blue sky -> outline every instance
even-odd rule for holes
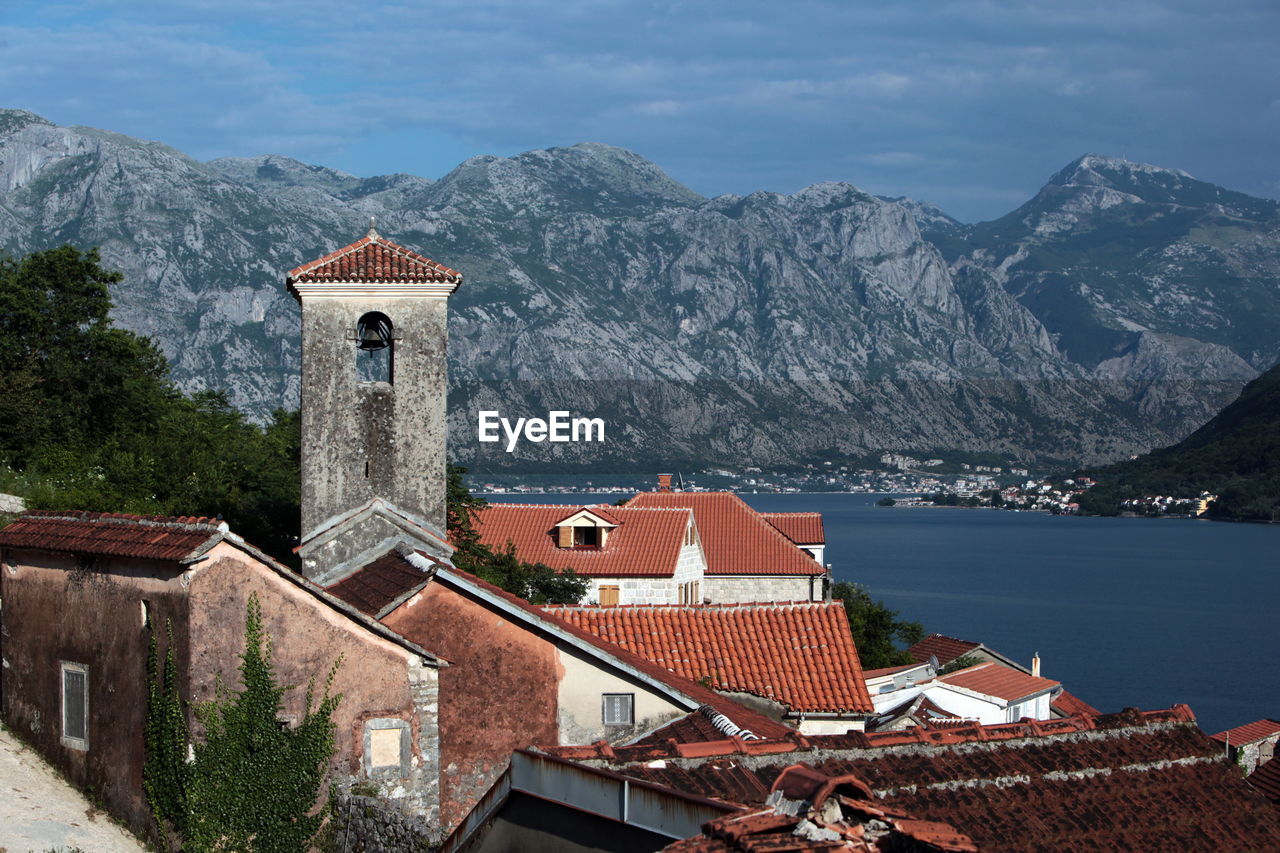
[[[633,149],[700,193],[791,192],[821,180],[844,180],[875,193],[925,198],[966,221],[998,217],[1027,199],[1051,174],[1082,153],[1099,152],[1186,170],[1203,179],[1257,195],[1280,197],[1280,5],[1271,0],[1203,2],[982,2],[818,2],[609,2],[605,0],[483,0],[397,3],[276,0],[0,1],[0,106],[28,109],[61,124],[83,124],[165,142],[199,159],[277,153],[363,175],[406,172],[437,178],[467,157],[597,141]]]

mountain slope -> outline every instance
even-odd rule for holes
[[[237,405],[258,413],[298,402],[298,314],[281,285],[284,271],[357,238],[374,215],[381,233],[465,272],[467,281],[451,302],[451,449],[458,460],[491,464],[650,465],[662,460],[773,464],[803,459],[852,458],[880,450],[963,451],[1062,462],[1107,460],[1176,440],[1207,419],[1251,377],[1267,343],[1248,324],[1279,331],[1266,306],[1278,288],[1261,273],[1280,258],[1271,202],[1229,197],[1259,255],[1247,282],[1259,313],[1221,297],[1219,333],[1186,321],[1186,298],[1144,307],[1138,294],[1125,303],[1100,285],[1134,265],[1124,256],[1105,271],[1102,255],[1090,255],[1088,311],[1072,309],[1075,266],[1046,267],[1057,242],[1101,226],[1081,197],[1122,191],[1111,166],[1084,157],[1005,225],[962,226],[928,203],[873,197],[845,183],[819,184],[789,196],[765,192],[705,200],[636,154],[596,143],[467,161],[437,181],[402,175],[360,178],[276,156],[197,162],[166,146],[85,128],[60,128],[26,112],[0,111],[0,247],[18,253],[64,242],[102,246],[104,260],[127,276],[116,295],[118,322],[160,342],[184,388],[226,387]],[[609,415],[610,439],[605,445],[526,445],[512,455],[475,443],[475,409],[482,407],[528,417],[553,408]],[[1143,312],[1148,326],[1135,333],[1120,321]],[[1205,192],[1171,177],[1168,193]],[[1115,334],[1098,354],[1079,342]],[[1217,266],[1197,274],[1217,293]],[[1186,200],[1141,202],[1180,209]]]
[[[1176,497],[1194,497],[1206,491],[1220,496],[1210,507],[1210,515],[1231,518],[1280,521],[1280,364],[1246,385],[1238,398],[1202,427],[1177,444],[1134,459],[1090,472],[1100,483],[1086,494],[1083,509],[1110,514],[1118,510],[1119,501],[1132,497],[1160,494]]]

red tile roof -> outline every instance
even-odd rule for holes
[[[690,511],[587,506],[496,504],[474,513],[475,528],[483,543],[497,549],[504,548],[509,542],[515,545],[517,556],[528,562],[543,563],[557,570],[569,569],[587,577],[673,577],[690,519]],[[556,524],[584,508],[619,526],[610,530],[604,548],[594,549],[558,548]]]
[[[1051,709],[1063,716],[1075,716],[1083,714],[1098,716],[1102,712],[1067,691],[1063,690],[1052,700]]]
[[[715,689],[748,692],[783,703],[795,711],[812,713],[833,712],[874,713],[844,609],[840,602],[802,602],[794,603],[698,605],[555,606],[543,608],[558,617],[687,678],[704,681]]]
[[[287,275],[287,284],[302,283],[459,283],[463,279],[460,273],[382,237],[372,233],[351,244],[292,270]]]
[[[1273,758],[1258,768],[1246,778],[1249,784],[1269,800],[1275,807],[1280,808],[1280,761]]]
[[[814,559],[736,495],[726,492],[643,492],[636,495],[626,504],[627,508],[650,507],[679,507],[693,510],[706,559],[708,575],[821,575],[825,570]]]
[[[407,561],[397,551],[391,551],[364,567],[359,571],[328,587],[326,591],[371,616],[381,618],[392,607],[430,580],[429,575]]]
[[[616,748],[606,764],[626,776],[704,796],[761,807],[777,779],[799,760],[830,777],[855,776],[871,788],[877,808],[944,823],[970,836],[982,851],[1280,850],[1280,812],[1244,782],[1236,769],[1222,758],[1221,747],[1198,730],[1186,705],[1168,711],[1140,712],[929,732],[910,731],[793,738],[791,748],[768,757],[768,742],[731,751],[704,744],[694,753],[688,745],[668,744],[664,752],[678,761],[661,761],[659,747]]]
[[[984,663],[936,677],[938,681],[988,696],[999,698],[1011,703],[1035,694],[1061,686],[1059,682],[1029,675],[996,663]]]
[[[662,849],[667,853],[783,853],[787,851],[862,851],[866,853],[896,850],[945,851],[949,853],[977,853],[972,840],[945,823],[916,820],[899,810],[883,808],[863,781],[851,774],[833,777],[799,763],[785,769],[772,786],[771,806],[713,819],[702,826],[703,834],[674,843]]]
[[[775,513],[760,513],[761,517],[798,545],[812,545],[825,544],[825,536],[822,515],[816,512],[777,512]]]
[[[912,646],[907,650],[912,659],[922,663],[927,662],[931,655],[936,656],[940,666],[944,666],[951,661],[980,647],[981,643],[962,640],[938,634],[932,634]]]
[[[1233,746],[1239,746],[1255,742],[1275,735],[1280,734],[1280,721],[1268,718],[1260,720],[1214,734],[1213,739],[1223,743],[1228,743]]]
[[[560,618],[548,611],[471,574],[439,561],[419,551],[417,556],[438,565],[435,581],[451,584],[455,577],[504,603],[509,608],[523,612],[596,648],[646,676],[726,716],[731,722],[761,738],[783,738],[794,732],[791,728],[720,695],[709,688],[680,676]],[[377,564],[376,575],[379,587],[375,596],[367,592],[373,585],[347,585],[347,579],[331,587],[328,592],[353,606],[377,606],[378,602],[402,599],[420,583],[421,573],[397,551],[392,551],[355,573],[353,579]],[[406,564],[395,571],[388,570],[387,564],[398,562]]]
[[[93,512],[28,510],[0,531],[0,547],[17,548],[109,557],[124,557],[159,560],[183,563],[193,561],[222,539],[226,529],[219,521],[203,517],[142,516]]]

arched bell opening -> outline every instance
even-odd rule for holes
[[[391,384],[393,380],[394,358],[394,340],[392,323],[386,315],[380,312],[368,312],[360,317],[356,330],[356,374],[358,382],[382,382]]]

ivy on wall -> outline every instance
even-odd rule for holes
[[[270,639],[263,630],[261,605],[255,594],[250,596],[246,610],[245,648],[239,668],[244,689],[234,692],[219,680],[215,699],[193,709],[205,739],[193,746],[194,760],[186,761],[186,724],[174,683],[172,651],[166,656],[164,673],[157,673],[154,650],[148,664],[149,707],[147,716],[144,785],[161,834],[173,831],[189,853],[232,850],[265,853],[304,853],[324,820],[325,813],[315,807],[334,748],[334,726],[331,717],[342,696],[329,693],[341,659],[330,669],[318,703],[314,677],[307,686],[303,719],[292,727],[281,721],[282,698],[287,688],[277,684],[272,673]]]

